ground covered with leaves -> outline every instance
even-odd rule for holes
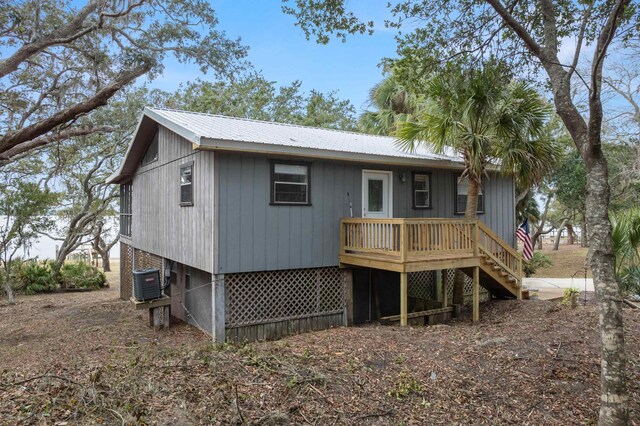
[[[579,244],[569,245],[563,244],[559,246],[559,250],[555,251],[552,249],[552,245],[545,244],[542,253],[548,256],[552,261],[552,265],[537,270],[534,276],[536,278],[571,278],[574,274],[579,278],[584,276],[584,270],[589,248],[582,248]],[[587,277],[592,277],[590,267],[587,270]]]
[[[0,305],[0,424],[152,424],[175,425],[208,424],[419,424],[594,424],[597,418],[600,364],[596,308],[592,302],[573,310],[553,302],[535,301],[495,301],[482,306],[482,321],[474,325],[466,315],[449,325],[403,329],[396,327],[371,325],[309,333],[277,341],[216,348],[202,332],[183,323],[173,325],[169,330],[156,332],[146,327],[146,319],[128,303],[117,299],[117,287],[90,293],[55,294],[21,297],[17,306]],[[629,358],[631,417],[635,425],[640,421],[640,391],[637,379],[640,372],[640,311],[625,310],[627,352]]]

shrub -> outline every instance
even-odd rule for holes
[[[550,257],[540,252],[534,252],[533,256],[531,260],[527,262],[523,262],[523,271],[526,277],[529,277],[535,274],[538,269],[551,266],[553,263]]]
[[[25,262],[22,258],[16,257],[9,262],[9,266],[11,270],[11,275],[10,280],[14,291],[20,291],[24,288],[21,282],[17,282],[17,270],[21,268]],[[0,292],[4,295],[4,283],[6,279],[4,267],[0,267]]]
[[[33,260],[14,265],[13,271],[14,283],[18,286],[17,290],[29,295],[41,292],[56,290],[57,285],[50,262],[40,262]]]
[[[640,265],[634,265],[624,268],[618,275],[621,290],[623,294],[630,295],[640,295]]]
[[[64,288],[92,289],[96,289],[104,286],[106,282],[106,275],[93,266],[83,262],[79,262],[77,263],[65,263],[61,269],[59,280]]]
[[[574,296],[579,294],[581,292],[576,288],[566,288],[563,294],[563,298],[561,302],[562,305],[568,305],[572,303],[572,299]]]

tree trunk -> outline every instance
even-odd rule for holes
[[[581,247],[588,247],[588,236],[587,231],[586,218],[583,216],[581,223],[581,236],[580,243]]]
[[[562,222],[562,224],[557,229],[557,233],[555,238],[553,250],[556,251],[560,250],[559,249],[559,247],[561,236],[566,224],[566,220]]]
[[[10,276],[10,272],[9,268],[5,265],[5,273],[4,288],[7,295],[9,305],[10,304],[11,305],[15,303],[14,295],[13,290],[11,286]]]
[[[107,251],[100,251],[99,254],[102,260],[102,267],[104,272],[110,272],[111,270],[110,265],[110,261],[109,252]]]
[[[63,243],[60,249],[52,266],[53,272],[57,275],[60,271],[65,262],[68,255],[68,254],[72,251],[67,248],[65,244]]]
[[[573,245],[575,241],[575,233],[573,229],[573,225],[569,223],[565,226],[565,227],[567,231],[567,245]]]
[[[538,249],[542,251],[542,236],[551,232],[552,227],[548,231],[544,231],[544,226],[547,220],[547,216],[549,211],[550,204],[552,200],[552,195],[549,195],[545,203],[545,207],[542,215],[540,219],[539,224],[536,231],[532,237],[532,247],[538,245]]]
[[[599,425],[626,425],[628,421],[628,397],[626,381],[626,364],[622,310],[622,299],[615,274],[615,259],[612,240],[612,230],[608,215],[610,196],[610,191],[606,159],[601,151],[595,152],[591,151],[584,156],[587,176],[586,218],[589,231],[591,262],[594,284],[599,306],[599,324],[602,347],[601,376],[601,404],[599,418]]]
[[[479,189],[482,182],[468,178],[469,183],[467,195],[467,199],[465,213],[464,217],[467,219],[475,219],[476,217]],[[454,277],[452,303],[461,305],[464,304],[464,285],[466,274],[457,268]]]

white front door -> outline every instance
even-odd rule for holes
[[[388,171],[369,171],[365,170],[363,173],[363,209],[362,214],[364,218],[389,218],[393,217],[392,206],[392,172]]]

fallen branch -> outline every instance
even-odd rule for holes
[[[634,303],[627,299],[623,299],[623,302],[627,305],[634,309],[640,309],[640,306]]]
[[[106,409],[112,412],[118,416],[116,417],[119,417],[121,421],[123,426],[127,423],[125,421],[124,419],[116,410],[109,408]]]
[[[393,409],[386,410],[388,411],[377,413],[373,413],[361,415],[353,419],[356,420],[360,420],[373,417],[382,417],[390,415],[394,413]]]
[[[81,386],[81,384],[70,379],[60,376],[48,374],[44,374],[36,376],[27,379],[2,385],[4,387],[8,387],[15,386],[23,384],[43,378],[53,378],[67,382],[73,384],[77,386]]]
[[[555,353],[554,358],[557,358],[562,345],[562,340],[558,345],[558,346]]]
[[[246,423],[245,422],[241,409],[238,402],[239,398],[237,389],[237,385],[234,385],[235,401],[235,405],[242,424]]]

